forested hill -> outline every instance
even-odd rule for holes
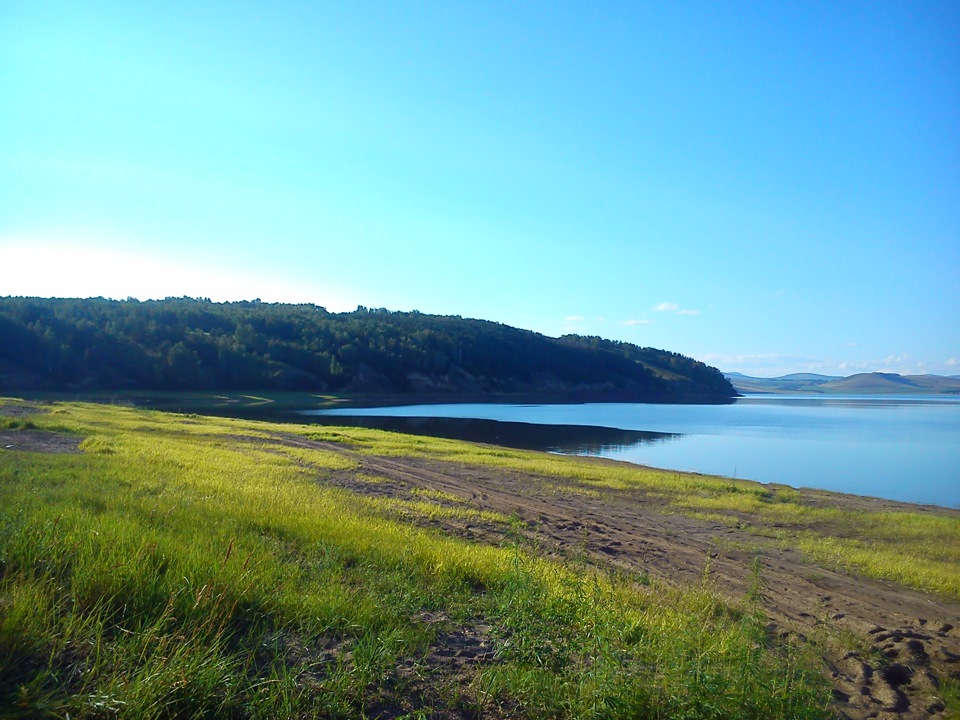
[[[441,395],[477,398],[509,393],[561,400],[606,400],[676,402],[724,402],[737,394],[718,370],[678,354],[593,337],[569,336],[554,338],[488,321],[360,308],[354,312],[337,314],[313,305],[268,304],[257,301],[219,304],[185,297],[143,302],[134,300],[9,298],[0,298],[0,390],[287,390],[356,393]]]

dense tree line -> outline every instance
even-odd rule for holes
[[[685,400],[724,400],[735,392],[718,370],[678,354],[594,337],[567,336],[555,338],[486,321],[364,308],[348,313],[331,313],[318,306],[253,302],[215,303],[205,299],[169,298],[160,301],[18,298],[0,298],[0,390],[50,390],[121,389],[142,390],[250,390],[261,389],[382,393],[453,393],[458,394],[529,393],[616,399]]]

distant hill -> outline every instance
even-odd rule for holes
[[[279,390],[478,399],[519,396],[545,401],[728,402],[737,393],[717,369],[675,353],[597,338],[572,335],[556,338],[487,321],[365,308],[349,313],[330,313],[318,306],[253,302],[221,303],[185,298],[140,302],[135,300],[10,298],[0,298],[0,390]]]
[[[836,394],[960,394],[960,376],[915,375],[904,376],[894,373],[875,373],[857,374],[847,377],[800,373],[771,378],[760,378],[747,376],[740,373],[729,373],[725,374],[738,392],[747,394],[754,393]]]
[[[818,387],[826,383],[842,379],[840,376],[830,376],[807,373],[798,373],[772,378],[761,378],[749,376],[734,372],[725,374],[739,393],[796,393],[815,392],[814,388]]]
[[[866,394],[908,393],[913,394],[960,394],[960,380],[937,375],[912,375],[904,376],[894,373],[867,373],[855,375],[821,385],[822,390],[833,393]]]

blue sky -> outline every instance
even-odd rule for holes
[[[362,305],[489,319],[554,335],[577,331],[681,352],[729,370],[764,375],[803,371],[843,374],[871,370],[960,374],[960,33],[960,6],[955,2],[530,2],[168,3],[0,0],[0,295],[148,297],[180,296],[310,302],[338,311]]]

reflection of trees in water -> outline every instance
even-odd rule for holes
[[[377,429],[499,445],[514,448],[547,451],[568,454],[598,454],[635,448],[641,445],[657,443],[680,438],[680,434],[651,432],[592,426],[562,425],[551,425],[467,418],[352,416],[311,416],[310,421],[325,425],[342,425]]]

